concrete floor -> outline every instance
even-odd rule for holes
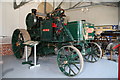
[[[39,59],[39,62],[41,66],[33,69],[28,69],[29,65],[22,65],[22,62],[25,60],[20,60],[16,59],[13,55],[11,56],[4,56],[3,59],[3,78],[69,78],[63,74],[59,69],[57,65],[56,56],[51,56],[43,57]],[[76,76],[73,77],[76,78],[118,78],[118,63],[116,62],[103,59],[99,60],[99,61],[95,63],[91,63],[85,62],[84,64],[84,68],[82,72],[83,73],[81,73]]]

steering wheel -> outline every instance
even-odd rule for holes
[[[63,10],[65,9],[57,9],[53,11],[51,15],[52,15],[53,19],[54,18],[62,17],[63,16],[65,11]]]

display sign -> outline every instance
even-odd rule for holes
[[[49,31],[49,29],[44,29],[41,31]]]

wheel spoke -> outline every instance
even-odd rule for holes
[[[97,61],[96,57],[94,57],[94,60]]]
[[[95,53],[98,54],[100,53],[98,52],[100,51],[96,50],[94,51],[94,55]]]
[[[63,62],[67,60],[64,58],[59,58],[58,61],[62,63]]]
[[[77,67],[79,66],[77,66],[73,63],[74,66],[79,70],[81,70]]]
[[[96,48],[96,45],[93,45],[95,46],[91,46],[94,48]]]
[[[96,56],[96,57],[100,57],[100,55],[96,53],[92,54]]]
[[[88,57],[88,61],[91,55],[89,53]]]
[[[93,61],[93,55],[91,55],[91,61]]]
[[[16,54],[19,50],[20,52],[20,48],[19,48],[13,53]]]
[[[95,48],[92,49],[95,51],[97,51],[99,49],[95,47]]]
[[[71,52],[70,47],[68,47],[68,52]]]
[[[22,46],[22,43],[27,40],[31,40],[30,37],[29,33],[25,30],[23,29],[16,29],[13,34],[12,37],[12,48],[15,56],[20,59],[23,58],[25,58],[25,55],[22,55],[26,53],[24,53],[25,49],[24,51],[24,46]],[[31,48],[29,48],[28,56],[30,56],[31,50]],[[25,34],[26,36],[27,37],[24,36]]]
[[[57,59],[60,70],[66,75],[69,76],[73,76],[79,73],[81,70],[83,66],[82,62],[83,64],[83,61],[82,56],[79,51],[78,49],[73,46],[66,46],[61,48],[57,51],[59,51],[58,54]]]
[[[64,71],[66,66],[64,63],[63,67],[64,65]]]
[[[80,64],[80,62],[78,61],[72,61],[69,63],[74,64],[72,63],[76,64]]]
[[[86,56],[88,60],[89,60],[90,56],[90,54],[87,54]],[[87,57],[87,56],[88,56],[89,57]]]
[[[65,52],[64,47],[61,52],[62,54],[63,56]]]
[[[73,54],[72,56],[72,60],[74,60],[79,56],[77,54]]]
[[[72,53],[77,52],[74,50],[72,50]]]
[[[69,77],[71,73],[70,67],[69,70]]]
[[[88,48],[84,51],[89,54],[90,53],[91,53],[90,49],[92,48]]]
[[[69,69],[74,73],[75,76],[77,74],[71,69],[70,65],[68,65]]]
[[[86,55],[84,56],[87,61],[92,62],[96,62],[100,56],[101,52],[99,45],[98,45],[95,43],[86,43],[85,46],[85,51]]]

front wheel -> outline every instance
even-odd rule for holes
[[[82,71],[84,62],[83,63],[83,58],[80,52],[76,47],[72,46],[64,46],[58,50],[57,60],[59,68],[61,71],[62,72],[66,75],[69,76],[74,76],[78,74],[78,73]]]

